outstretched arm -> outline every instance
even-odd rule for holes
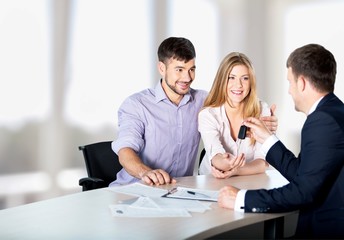
[[[129,174],[137,178],[142,180],[146,183],[150,185],[159,185],[171,183],[175,183],[176,181],[175,179],[171,178],[169,174],[165,171],[161,169],[152,169],[143,163],[135,151],[130,148],[126,147],[119,150],[118,154],[120,163]]]

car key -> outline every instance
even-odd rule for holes
[[[237,155],[238,157],[238,153],[239,155],[242,140],[245,139],[246,135],[247,127],[248,126],[242,125],[240,128],[238,136],[238,142]]]

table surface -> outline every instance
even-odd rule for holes
[[[0,239],[126,239],[202,239],[255,223],[287,215],[292,213],[261,214],[253,213],[241,213],[219,207],[217,203],[212,203],[211,209],[203,213],[191,213],[193,217],[159,218],[123,218],[113,217],[110,212],[109,205],[118,203],[118,201],[133,198],[131,196],[111,191],[106,188],[77,193],[2,210],[0,212]],[[176,185],[213,190],[218,190],[223,186],[230,184],[239,188],[252,189],[264,188],[269,189],[285,185],[289,182],[275,170],[267,170],[266,173],[254,175],[233,177],[228,179],[216,179],[210,175],[206,175],[178,178]],[[166,185],[161,188],[172,188]]]

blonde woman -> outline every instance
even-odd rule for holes
[[[251,117],[271,116],[275,109],[274,104],[270,110],[267,104],[259,100],[257,96],[255,73],[251,61],[243,53],[234,52],[227,55],[220,64],[211,89],[198,116],[199,128],[206,152],[206,154],[200,166],[199,174],[208,174],[212,173],[216,178],[227,178],[236,175],[245,175],[261,173],[265,171],[268,166],[263,154],[260,150],[261,145],[253,139],[249,138],[249,133],[244,140],[238,139],[238,134],[244,118]],[[274,124],[269,126],[270,130],[275,131],[277,127],[277,119],[273,118]]]

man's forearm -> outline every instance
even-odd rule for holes
[[[120,163],[127,172],[131,175],[139,179],[141,179],[145,172],[152,170],[142,162],[142,161],[134,150],[130,148],[123,148],[119,150],[118,154]]]

